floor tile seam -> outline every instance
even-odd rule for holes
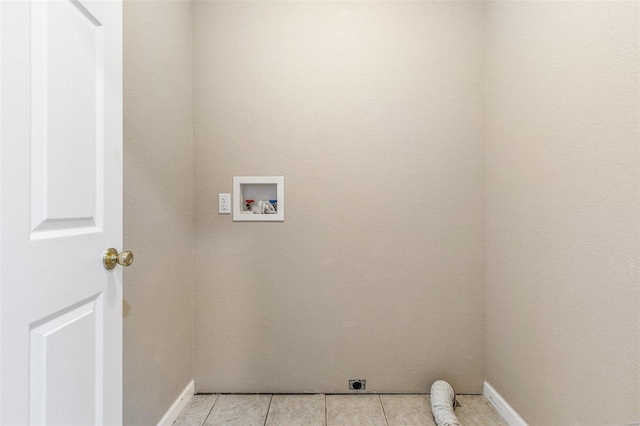
[[[388,418],[387,417],[382,398],[381,394],[378,394],[378,397],[381,409],[382,409],[382,411],[386,425],[389,426]]]
[[[220,395],[218,393],[215,400],[203,421],[201,426],[205,426],[207,420],[211,414],[212,411],[219,399]]]
[[[328,426],[328,416],[327,399],[327,394],[323,394],[324,396],[325,412],[325,416],[324,425],[327,426]]]
[[[265,416],[265,420],[264,421],[263,426],[266,426],[267,421],[269,417],[270,410],[273,399],[273,394],[270,394],[270,398],[268,408],[267,406],[267,411]]]

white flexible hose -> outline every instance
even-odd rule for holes
[[[277,214],[276,210],[274,206],[271,202],[262,200],[261,200],[254,202],[252,206],[252,212],[255,214]]]
[[[441,380],[436,380],[431,387],[431,396],[430,394],[432,412],[437,426],[461,426],[461,424],[454,412],[454,408],[457,402],[455,398],[455,393],[452,387],[445,381]]]

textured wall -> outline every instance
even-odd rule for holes
[[[640,420],[639,315],[640,297],[638,267],[639,239],[639,65],[639,2],[490,2],[488,6],[487,75],[487,144],[486,311],[487,323],[486,378],[531,425],[623,425]]]
[[[194,375],[200,392],[347,392],[347,378],[366,378],[369,391],[427,391],[433,379],[446,378],[461,392],[480,392],[483,378],[484,210],[484,3],[480,2],[194,2],[195,295]],[[230,215],[217,215],[217,192],[231,192],[233,175],[284,175],[287,205],[285,223],[233,223]]]
[[[135,252],[135,264],[125,270],[124,283],[124,424],[152,425],[157,423],[192,377],[192,321],[193,167],[191,72],[191,3],[176,1],[124,1],[124,12],[124,247]]]

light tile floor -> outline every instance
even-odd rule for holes
[[[297,425],[322,426],[435,426],[430,407],[429,395],[388,395],[384,394],[340,395],[311,394],[305,395],[232,394],[219,395],[194,395],[173,426],[293,426]],[[461,406],[456,409],[456,414],[464,426],[503,426],[507,425],[489,403],[481,395],[457,395]]]

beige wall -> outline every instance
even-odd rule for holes
[[[639,277],[638,96],[638,4],[633,2],[328,2],[193,2],[194,142],[191,119],[191,5],[186,2],[125,2],[125,247],[135,250],[137,263],[125,273],[125,424],[155,424],[193,376],[202,392],[345,392],[348,378],[368,378],[368,391],[425,391],[435,378],[445,378],[460,392],[478,392],[485,377],[530,424],[623,424],[640,419]],[[217,215],[217,192],[231,192],[232,175],[285,175],[287,208],[285,223],[233,223],[228,215]],[[192,268],[195,275],[195,338],[192,343]],[[172,254],[171,262],[156,262],[159,249]],[[195,270],[190,253],[195,246]]]
[[[193,170],[191,71],[191,3],[171,1],[124,1],[124,158],[125,167],[124,218],[124,247],[135,252],[135,264],[125,271],[124,292],[124,422],[128,425],[155,425],[192,378],[192,320]]]
[[[639,58],[639,2],[490,2],[488,6],[487,138],[486,317],[486,378],[531,425],[623,425],[640,420],[640,350],[639,346],[640,300],[638,269],[639,235]]]
[[[390,392],[424,392],[439,377],[450,381],[459,392],[480,392],[483,378],[484,207],[484,3],[476,2],[194,2],[195,300],[194,374],[199,392],[345,392],[348,378],[367,378],[367,390]],[[285,223],[233,223],[231,216],[217,214],[217,193],[231,192],[233,175],[284,175],[287,205]]]

